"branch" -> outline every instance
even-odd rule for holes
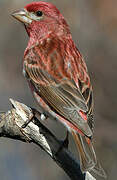
[[[13,107],[11,110],[5,113],[1,113],[0,118],[0,136],[14,139],[19,140],[30,143],[32,142],[36,144],[41,147],[44,151],[46,151],[51,158],[63,169],[72,180],[97,180],[88,172],[85,174],[81,173],[79,161],[76,160],[70,151],[66,148],[65,147],[61,148],[62,142],[57,139],[40,121],[40,115],[41,115],[38,111],[34,110],[36,111],[38,115],[38,120],[37,118],[34,114],[32,109],[23,104],[18,102],[11,99],[10,100]],[[27,120],[31,118],[32,116],[32,121],[24,128],[22,128],[22,126]]]

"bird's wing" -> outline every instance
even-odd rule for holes
[[[33,85],[38,93],[43,99],[50,107],[52,109],[60,115],[69,121],[74,125],[80,129],[84,134],[88,136],[92,136],[91,126],[89,126],[89,121],[88,123],[87,119],[83,118],[79,112],[85,113],[86,115],[89,110],[89,109],[91,102],[91,94],[90,89],[86,88],[84,92],[82,93],[83,86],[80,82],[80,87],[76,86],[75,82],[74,77],[70,79],[64,76],[63,77],[59,82],[54,75],[49,73],[48,72],[48,71],[43,68],[43,69],[37,64],[37,61],[35,61],[36,63],[35,63],[30,60],[30,64],[26,61],[24,61],[24,68],[27,75],[30,81]],[[87,98],[89,99],[87,103]],[[30,56],[27,57],[30,58]]]
[[[55,85],[55,83],[46,86],[44,85],[39,85],[38,82],[38,77],[40,76],[45,79],[45,82],[48,79],[48,75],[46,78],[47,73],[43,72],[36,67],[31,67],[27,66],[26,70],[28,73],[31,82],[40,96],[44,99],[46,103],[60,115],[71,122],[77,127],[85,134],[88,136],[91,136],[92,134],[88,125],[87,121],[83,119],[79,113],[79,111],[86,112],[88,111],[88,108],[82,95],[78,90],[75,85],[73,80],[66,80],[63,82],[59,84]],[[41,75],[40,74],[41,71]]]

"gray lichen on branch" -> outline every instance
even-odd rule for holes
[[[62,142],[57,139],[40,121],[40,117],[37,118],[33,112],[33,111],[34,110],[27,106],[12,99],[10,99],[10,101],[13,107],[12,109],[5,113],[1,113],[0,116],[0,136],[3,137],[11,138],[17,140],[21,140],[21,141],[30,143],[32,142],[36,144],[42,148],[45,152],[47,152],[50,157],[63,169],[72,180],[95,180],[95,178],[88,172],[85,174],[81,173],[79,161],[77,161],[74,157],[71,152],[69,152],[67,148],[63,147],[64,148],[60,148],[62,144]],[[32,121],[24,128],[22,128],[22,126],[29,118],[32,118]],[[37,115],[42,115],[37,111]]]

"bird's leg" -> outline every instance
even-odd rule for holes
[[[65,138],[63,141],[62,141],[60,146],[56,154],[57,155],[63,148],[67,148],[68,150],[69,140],[69,132],[68,130]]]
[[[34,117],[38,117],[39,116],[43,122],[45,120],[49,117],[46,115],[46,114],[38,112],[38,111],[33,108],[31,108],[32,110],[33,115],[30,116],[25,122],[22,126],[22,128],[24,128],[31,122],[32,122]]]
[[[32,109],[32,114],[25,122],[22,126],[21,128],[25,128],[29,123],[33,121],[33,119],[35,116],[37,112],[34,108],[30,108]]]

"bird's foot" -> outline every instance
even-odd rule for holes
[[[33,108],[31,108],[32,110],[32,114],[25,122],[22,126],[21,128],[26,128],[29,123],[32,122],[35,116],[37,111]]]
[[[36,118],[41,117],[39,118],[43,121],[47,119],[48,117],[46,114],[42,113],[42,114],[37,111],[36,109],[32,108],[31,107],[32,111],[32,114],[25,122],[22,126],[22,128],[25,128],[30,122],[34,121],[34,117],[38,117]]]

